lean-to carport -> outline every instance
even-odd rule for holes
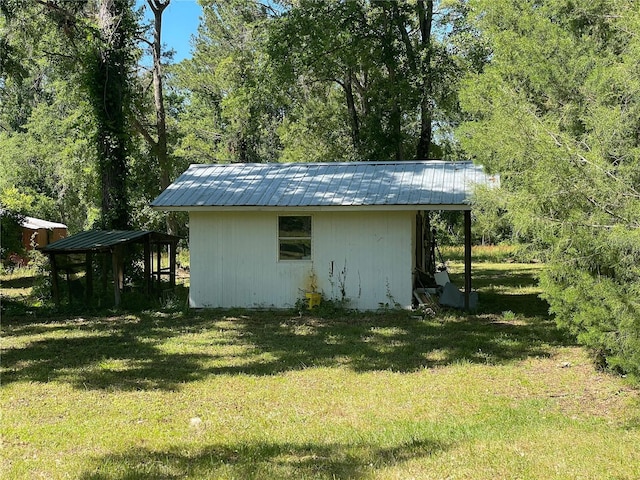
[[[168,277],[170,287],[175,287],[176,269],[176,249],[179,237],[151,231],[127,231],[113,230],[109,231],[93,230],[79,233],[52,243],[43,248],[42,252],[48,255],[50,260],[53,296],[56,304],[60,303],[59,273],[65,273],[69,285],[69,273],[83,269],[85,273],[85,300],[89,300],[93,293],[93,260],[95,255],[102,255],[105,262],[103,266],[111,265],[115,306],[119,305],[124,284],[124,261],[126,249],[137,244],[142,245],[144,252],[144,291],[148,294],[152,291],[154,283],[159,286],[163,277]],[[161,258],[164,247],[168,248],[169,267],[162,267]],[[102,281],[106,283],[106,268],[102,268]],[[84,257],[82,261],[78,261],[77,257]],[[64,255],[66,261],[60,261]]]

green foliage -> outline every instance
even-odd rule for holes
[[[192,163],[211,162],[256,162],[276,160],[279,147],[275,130],[281,118],[280,105],[284,93],[274,82],[269,59],[265,52],[264,44],[267,24],[271,19],[263,4],[250,0],[234,0],[222,2],[208,1],[203,3],[204,17],[196,40],[193,59],[181,63],[176,69],[176,84],[184,91],[188,91],[186,104],[179,116],[182,139],[175,154]]]
[[[475,243],[486,244],[498,244],[504,242],[513,242],[519,240],[514,234],[506,201],[500,189],[492,188],[476,189],[476,197],[474,200],[474,208],[472,211],[472,235]]]
[[[6,208],[6,205],[2,201],[0,209],[0,258],[4,263],[11,254],[21,254],[25,251],[22,242],[22,229],[21,224],[24,216],[17,212]]]
[[[78,91],[67,83],[57,80],[50,83],[49,88],[53,95],[50,101],[37,103],[32,109],[28,119],[18,131],[0,133],[0,162],[3,172],[0,176],[0,195],[2,201],[16,204],[29,216],[64,222],[73,232],[89,227],[99,196],[96,186],[97,181],[94,161],[95,155],[90,140],[93,130],[93,123],[87,120],[90,116],[85,103],[81,101]]]
[[[491,62],[482,72],[468,77],[461,94],[462,104],[475,120],[465,123],[458,131],[463,146],[484,165],[501,174],[503,202],[515,237],[529,240],[550,264],[542,279],[546,297],[560,325],[566,326],[602,358],[605,365],[637,376],[640,372],[639,284],[638,279],[640,211],[640,150],[637,136],[640,114],[640,81],[637,73],[638,37],[627,35],[640,25],[640,12],[627,2],[579,1],[519,2],[506,0],[471,2],[478,27],[492,48]]]
[[[282,148],[279,159],[282,162],[326,162],[340,160],[347,161],[356,159],[356,153],[351,142],[340,91],[336,87],[328,86],[323,89],[315,88],[309,91],[301,90],[296,101],[291,102],[287,114],[278,128],[277,132]]]
[[[551,304],[551,311],[558,317],[558,323],[576,335],[579,341],[587,346],[594,352],[595,358],[602,366],[640,378],[640,296],[640,232],[617,227],[610,232],[595,232],[587,228],[573,229],[569,243],[555,248],[563,251],[554,251],[550,260],[550,267],[540,276],[545,292],[543,296]]]

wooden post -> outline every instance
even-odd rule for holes
[[[173,242],[168,243],[169,258],[170,264],[170,285],[173,289],[176,284],[176,265],[177,243]]]
[[[49,256],[51,266],[51,270],[52,290],[54,301],[57,307],[59,306],[60,300],[59,291],[59,287],[58,270],[56,261],[56,257],[55,253],[50,253]]]
[[[161,273],[162,267],[161,260],[162,250],[162,246],[159,242],[156,245],[156,255],[157,253],[156,261],[156,265],[157,269],[156,273],[157,277],[157,287],[159,291],[161,288]]]
[[[115,306],[119,306],[121,302],[121,262],[120,248],[116,247],[111,251],[112,261],[113,276],[114,290],[114,294]]]
[[[93,261],[92,263],[93,255],[90,251],[85,254],[85,265],[86,293],[85,301],[88,304],[93,296]]]
[[[464,306],[466,311],[469,311],[470,307],[470,295],[472,286],[471,269],[471,210],[464,210],[464,240],[465,244],[464,249],[465,281],[464,294]]]
[[[424,262],[424,254],[425,250],[424,246],[423,221],[422,213],[419,210],[416,214],[415,239],[415,264],[417,269],[421,271],[425,271]]]
[[[144,241],[144,272],[145,292],[148,296],[151,292],[151,284],[152,280],[151,277],[152,273],[151,272],[152,262],[151,255],[152,255],[150,242],[150,238],[147,234]]]

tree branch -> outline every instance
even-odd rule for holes
[[[151,148],[155,150],[158,144],[153,138],[146,128],[139,120],[135,114],[131,116],[134,129],[140,134],[151,147]]]

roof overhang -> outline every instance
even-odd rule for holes
[[[464,211],[473,209],[470,204],[458,204],[454,205],[448,204],[439,205],[429,204],[419,205],[389,205],[343,206],[339,205],[333,206],[160,206],[152,206],[152,210],[161,211],[190,212],[254,212],[258,211],[273,212],[280,212],[284,211],[293,212],[330,212],[341,211],[339,212],[352,211],[370,212],[379,211]]]

